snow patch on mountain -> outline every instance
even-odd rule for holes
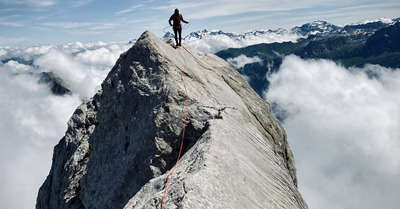
[[[291,31],[296,34],[299,34],[303,36],[313,35],[320,34],[326,34],[336,30],[340,28],[340,27],[334,25],[326,22],[327,21],[313,21],[313,22],[305,24],[299,27],[293,27]]]

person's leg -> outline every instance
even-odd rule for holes
[[[178,46],[178,44],[179,44],[177,35],[178,33],[178,28],[173,27],[174,34],[175,36],[176,46]]]
[[[181,46],[181,38],[182,28],[178,28],[179,38],[179,46]]]

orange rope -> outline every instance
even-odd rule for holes
[[[182,55],[179,50],[178,51],[180,55],[184,61],[184,71],[182,71],[181,75],[181,79],[184,86],[186,96],[185,101],[185,107],[184,120],[183,131],[180,148],[178,157],[175,165],[167,177],[167,179],[164,194],[162,199],[161,208],[162,209],[164,208],[164,201],[167,191],[169,180],[170,177],[174,171],[177,166],[180,159],[183,146],[184,139],[185,133],[186,124],[187,120],[187,112],[188,96],[186,86],[183,78],[184,74],[186,71],[186,63],[185,59]]]

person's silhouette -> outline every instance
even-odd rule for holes
[[[181,21],[185,23],[190,23],[184,20],[182,15],[180,14],[178,9],[175,9],[175,10],[174,14],[170,17],[169,22],[170,26],[174,27],[173,28],[174,34],[175,36],[176,46],[181,46],[181,38],[182,28]],[[172,21],[173,23],[170,22]],[[178,37],[179,34],[179,39]]]

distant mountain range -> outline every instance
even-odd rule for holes
[[[277,34],[281,34],[290,33],[290,30],[285,29],[271,30],[254,30],[241,34],[226,32],[225,32],[221,30],[212,30],[210,31],[205,29],[202,31],[192,32],[187,36],[183,38],[183,40],[188,41],[190,40],[203,39],[206,37],[215,36],[222,36],[220,35],[226,36],[233,39],[240,40],[247,39],[251,36],[257,36],[261,35],[274,33]],[[163,38],[173,38],[174,34],[170,32],[167,32],[164,36]]]
[[[226,60],[242,56],[259,58],[262,62],[256,62],[247,64],[237,69],[240,73],[249,78],[250,85],[261,95],[268,88],[269,83],[265,75],[278,70],[283,59],[286,55],[293,54],[305,59],[328,59],[337,62],[346,67],[356,66],[361,67],[367,64],[377,64],[385,67],[396,68],[400,68],[400,20],[399,18],[389,22],[385,22],[379,21],[341,27],[322,21],[317,21],[305,24],[299,27],[294,27],[289,31],[303,37],[294,42],[270,43],[265,43],[253,45],[241,48],[232,48],[220,51],[215,54]]]
[[[267,29],[269,30],[253,30],[246,32],[242,34],[231,33],[227,32],[223,32],[222,30],[214,31],[210,31],[206,30],[195,32],[191,32],[190,35],[186,36],[183,40],[188,40],[201,39],[205,37],[210,36],[222,35],[227,36],[233,39],[239,40],[243,40],[248,39],[248,38],[253,36],[257,36],[274,33],[275,34],[286,34],[291,32],[292,31],[285,29],[281,29],[273,30]]]
[[[192,32],[188,35],[183,38],[183,43],[191,46],[199,50],[204,52],[213,53],[230,48],[242,48],[247,46],[252,45],[263,43],[281,43],[287,41],[295,41],[303,36],[290,30],[284,29],[280,29],[276,30],[254,30],[246,32],[241,34],[225,32],[221,30],[213,30],[211,31],[207,30]],[[164,35],[164,39],[175,37],[172,33],[169,32]]]

